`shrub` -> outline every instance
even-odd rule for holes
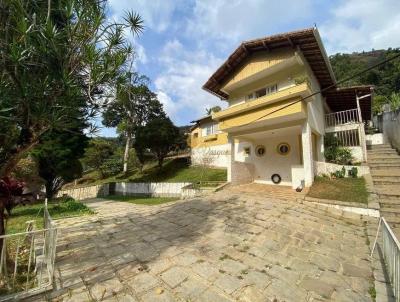
[[[346,165],[351,164],[352,160],[352,156],[350,148],[342,147],[339,140],[332,134],[327,134],[324,140],[325,150],[324,154],[327,161],[333,163],[337,164]]]
[[[348,173],[349,175],[350,176],[354,178],[357,178],[358,176],[358,169],[356,167],[352,167],[351,170],[350,169]]]
[[[344,166],[343,166],[341,170],[336,171],[330,174],[335,178],[344,178],[346,175],[346,170]]]
[[[121,172],[123,167],[122,159],[119,157],[112,157],[112,158],[105,160],[103,164],[100,167],[101,175],[102,173],[103,177],[107,177],[115,175]]]

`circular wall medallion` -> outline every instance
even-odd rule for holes
[[[255,152],[258,157],[261,157],[265,155],[265,147],[263,145],[259,145],[255,148]]]
[[[289,154],[290,150],[290,145],[287,143],[280,143],[277,147],[277,152],[281,155],[285,155]]]
[[[275,184],[279,184],[281,182],[281,178],[279,174],[273,174],[271,177],[272,182]]]

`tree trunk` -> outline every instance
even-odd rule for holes
[[[129,152],[131,143],[131,134],[129,133],[128,132],[127,137],[123,161],[123,173],[126,174],[127,174],[128,170]]]
[[[161,155],[159,155],[158,158],[158,167],[160,171],[162,169],[163,161],[164,157]]]
[[[12,155],[6,160],[5,164],[1,167],[0,172],[0,179],[10,175],[10,174],[14,169],[24,155],[28,152],[35,147],[39,141],[38,139],[18,148],[13,155]]]
[[[4,221],[5,217],[5,212],[4,214],[5,209],[4,204],[4,199],[3,201],[0,197],[0,236],[1,236],[5,235],[5,223]],[[3,240],[5,239],[0,239],[0,253],[2,252],[3,246]]]

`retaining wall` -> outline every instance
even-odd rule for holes
[[[168,197],[180,197],[182,192],[182,188],[191,184],[190,182],[174,183],[136,183],[122,182],[115,184],[115,194],[122,195],[133,195],[131,196],[138,195],[153,196]]]
[[[347,171],[351,170],[354,167],[356,167],[358,171],[358,177],[363,176],[371,173],[370,172],[369,166],[357,166],[343,165],[339,165],[331,163],[314,161],[314,171],[315,175],[321,176],[324,174],[329,175],[337,171],[340,171],[343,167],[344,166],[346,170]]]
[[[67,195],[75,199],[76,200],[80,200],[92,198],[101,197],[109,195],[109,184],[100,184],[102,185],[97,185],[82,187],[74,188],[72,189],[62,190],[58,192],[57,197],[62,197],[63,195]]]

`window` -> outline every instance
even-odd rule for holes
[[[275,85],[268,86],[266,89],[266,94],[271,94],[277,92],[277,84],[273,84]]]
[[[266,95],[266,90],[264,87],[263,89],[257,90],[255,93],[257,98],[261,97],[265,95]]]
[[[255,150],[256,155],[259,157],[260,157],[264,156],[265,152],[265,147],[262,145],[258,145]]]
[[[247,95],[246,97],[246,101],[252,100],[258,98],[274,93],[278,91],[278,85],[276,84],[274,84],[258,90]]]
[[[214,124],[209,124],[205,125],[203,135],[206,136],[210,135],[215,134],[217,129],[216,130],[217,125],[213,123]]]
[[[280,143],[277,147],[277,152],[281,155],[287,155],[290,151],[290,145],[287,143]]]
[[[251,100],[255,98],[255,97],[254,93],[250,93],[252,94],[248,94],[246,97],[246,100]]]

